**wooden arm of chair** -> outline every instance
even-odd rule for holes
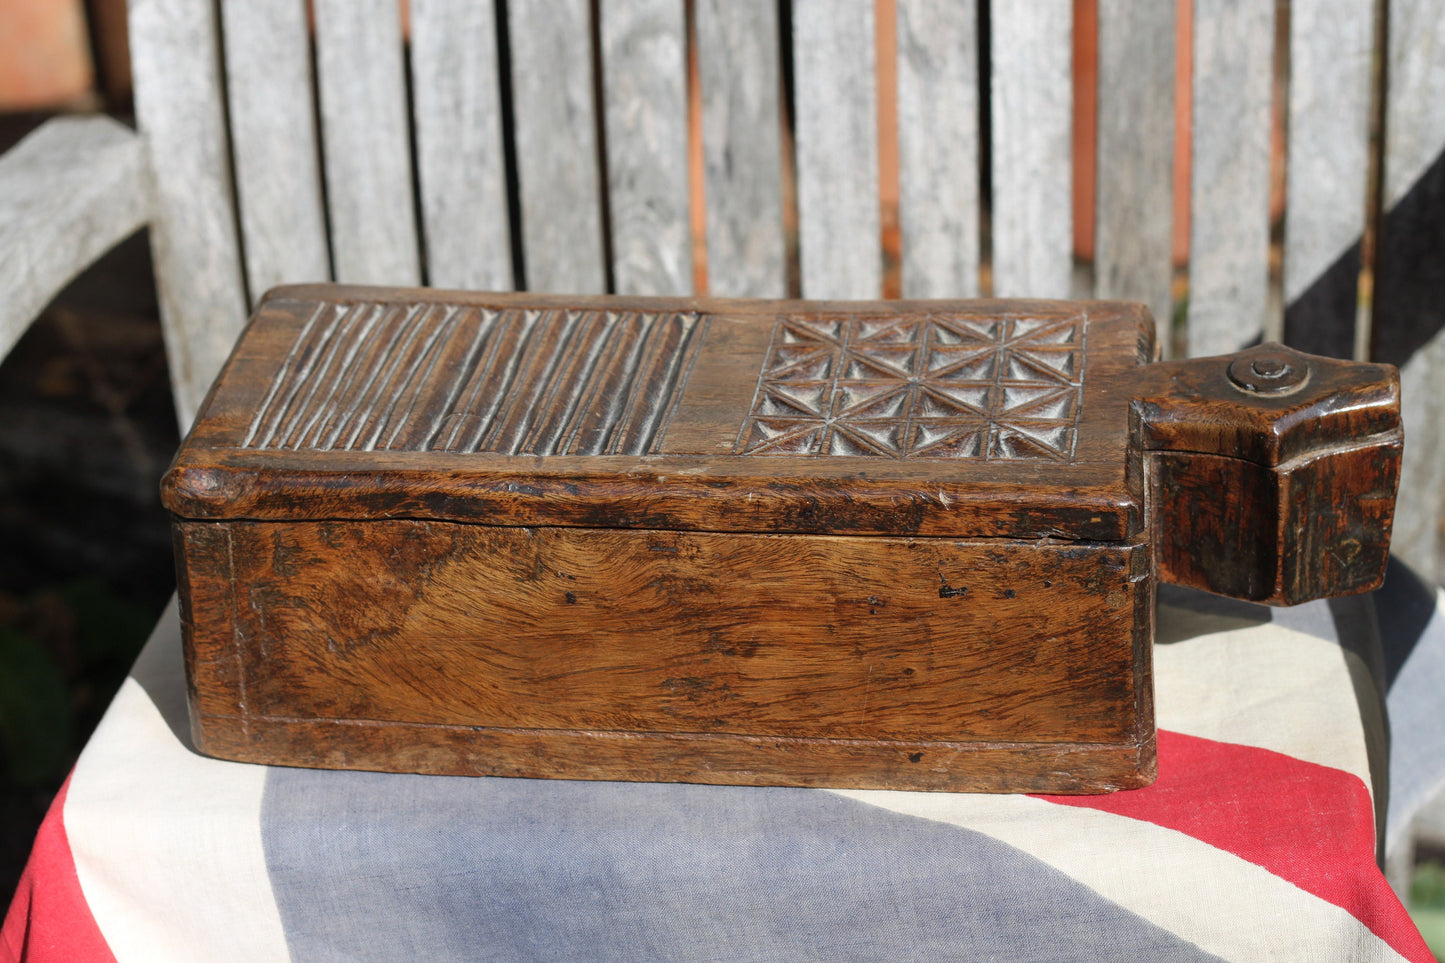
[[[141,137],[121,124],[105,116],[63,117],[47,122],[0,158],[0,359],[7,353],[34,318],[69,281],[100,255],[149,222],[152,205]]]

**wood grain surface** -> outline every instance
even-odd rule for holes
[[[1160,578],[1229,596],[1280,605],[1371,590],[1384,581],[1401,461],[1400,378],[1393,366],[1346,363],[1268,343],[1233,356],[1158,364],[1142,369],[1134,408],[1150,481],[1149,500],[1153,544]]]
[[[899,189],[899,222],[902,235],[902,285],[905,298],[976,297],[979,290],[980,229],[979,220],[978,38],[976,5],[973,1],[927,0],[897,4],[897,90]],[[1043,291],[1030,291],[1028,296],[1055,296]]]
[[[802,295],[807,298],[872,299],[882,294],[881,220],[877,150],[859,147],[877,143],[877,97],[874,4],[867,0],[801,0],[793,5],[793,38],[798,217]]]
[[[1354,339],[1360,240],[1364,230],[1369,138],[1373,3],[1369,0],[1298,0],[1290,6],[1290,68],[1283,276],[1287,340],[1305,350],[1349,356]],[[1322,278],[1336,271],[1339,279],[1319,288]]]
[[[494,6],[455,0],[415,0],[411,4],[411,84],[419,190],[428,284],[439,287],[461,287],[485,290],[511,290],[514,285],[511,252],[511,230],[504,159],[497,29]]]
[[[1187,352],[1189,356],[1219,355],[1258,341],[1265,328],[1268,290],[1270,161],[1275,28],[1273,5],[1235,0],[1194,0],[1190,247]]]
[[[0,347],[0,358],[7,354],[29,324],[66,284],[107,250],[142,227],[153,214],[143,140],[119,123],[107,117],[63,117],[49,121],[0,157],[0,251],[14,253],[0,258]]]
[[[1024,3],[990,0],[993,36],[991,47],[992,248],[993,294],[1002,297],[1064,298],[1070,294],[1072,267],[1072,132],[1074,101],[1071,76],[1073,19],[1072,4],[1066,0]]]
[[[331,280],[332,276],[321,177],[308,12],[305,0],[228,0],[220,5],[232,152],[236,170],[236,202],[245,250],[246,274],[252,306],[272,288],[282,284]]]
[[[413,183],[412,154],[400,12],[392,0],[317,0],[315,7],[318,87],[329,220],[336,279],[354,283],[418,284],[422,282]]]
[[[127,5],[136,115],[143,130],[153,194],[152,217],[149,228],[170,375],[181,431],[186,431],[245,323],[248,309],[236,224],[214,5],[176,0],[137,0]]]
[[[1445,502],[1445,448],[1435,434],[1445,422],[1445,341],[1440,282],[1441,224],[1445,217],[1441,186],[1445,151],[1445,6],[1437,0],[1399,0],[1390,5],[1387,50],[1388,89],[1383,180],[1385,214],[1379,265],[1376,272],[1375,355],[1400,365],[1406,428],[1413,438],[1405,453],[1402,469],[1398,554],[1418,572],[1439,579],[1440,519]]]
[[[1128,464],[1128,376],[1151,351],[1152,331],[1138,306],[1087,302],[809,302],[475,294],[339,286],[283,289],[258,313],[167,484],[168,506],[189,517],[426,517],[503,524],[616,525],[683,529],[1119,539],[1139,529],[1140,490]]]
[[[511,55],[514,131],[522,224],[521,229],[526,289],[539,292],[603,293],[607,288],[597,116],[593,82],[592,22],[588,0],[508,0],[507,9]]]
[[[696,45],[699,74],[705,179],[707,262],[710,293],[725,297],[784,297],[787,293],[787,269],[784,246],[781,54],[777,5],[769,0],[698,0],[696,7]]]
[[[1138,544],[1013,543],[492,527],[414,521],[368,523],[187,523],[179,529],[178,548],[190,603],[183,615],[193,667],[198,744],[209,753],[283,763],[484,774],[893,788],[1100,791],[1140,784],[1152,775],[1152,713],[1148,691],[1149,604],[1147,554]]]
[[[607,179],[614,289],[618,294],[683,295],[693,292],[693,268],[689,215],[684,8],[677,0],[604,0],[599,4]]]
[[[1175,7],[1169,3],[1135,3],[1107,0],[1099,5],[1098,24],[1097,185],[1095,291],[1097,297],[1138,300],[1146,303],[1156,319],[1172,318],[1172,259],[1175,43]]]
[[[1393,368],[1316,358],[1273,344],[1226,357],[1154,364],[1153,327],[1141,305],[1036,301],[818,302],[481,294],[305,285],[277,291],[257,314],[164,483],[175,532],[197,745],[220,757],[277,764],[463,774],[940,790],[1099,792],[1149,783],[1155,770],[1149,669],[1155,576],[1275,605],[1371,588],[1382,578],[1399,467],[1399,381]]]

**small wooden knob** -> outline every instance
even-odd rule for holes
[[[1143,451],[1149,498],[1149,522],[1160,578],[1227,595],[1274,605],[1371,590],[1383,581],[1402,446],[1398,373],[1392,366],[1354,363],[1307,355],[1279,344],[1264,344],[1230,356],[1155,364],[1141,368],[1133,409],[1137,443]]]
[[[1285,352],[1280,345],[1268,344],[1238,354],[1228,367],[1228,378],[1241,390],[1252,394],[1281,395],[1295,391],[1304,386],[1309,379],[1309,367],[1306,357],[1297,351]]]

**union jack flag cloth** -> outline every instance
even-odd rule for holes
[[[1387,690],[1419,652],[1383,658],[1369,601],[1347,600],[1276,611],[1162,589],[1155,654],[1161,778],[1149,789],[1090,797],[811,790],[432,777],[274,768],[207,760],[188,749],[177,623],[173,611],[162,623],[53,807],[0,937],[0,958],[34,961],[626,960],[1431,961],[1431,954],[1377,867],[1376,792],[1385,779]],[[1412,794],[1445,771],[1436,753],[1402,743],[1416,768]],[[1433,595],[1423,614],[1392,604],[1391,617],[1440,630]]]

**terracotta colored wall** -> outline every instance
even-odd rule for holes
[[[0,0],[0,111],[40,110],[70,106],[90,94],[94,85],[94,73],[85,11],[81,0]]]

